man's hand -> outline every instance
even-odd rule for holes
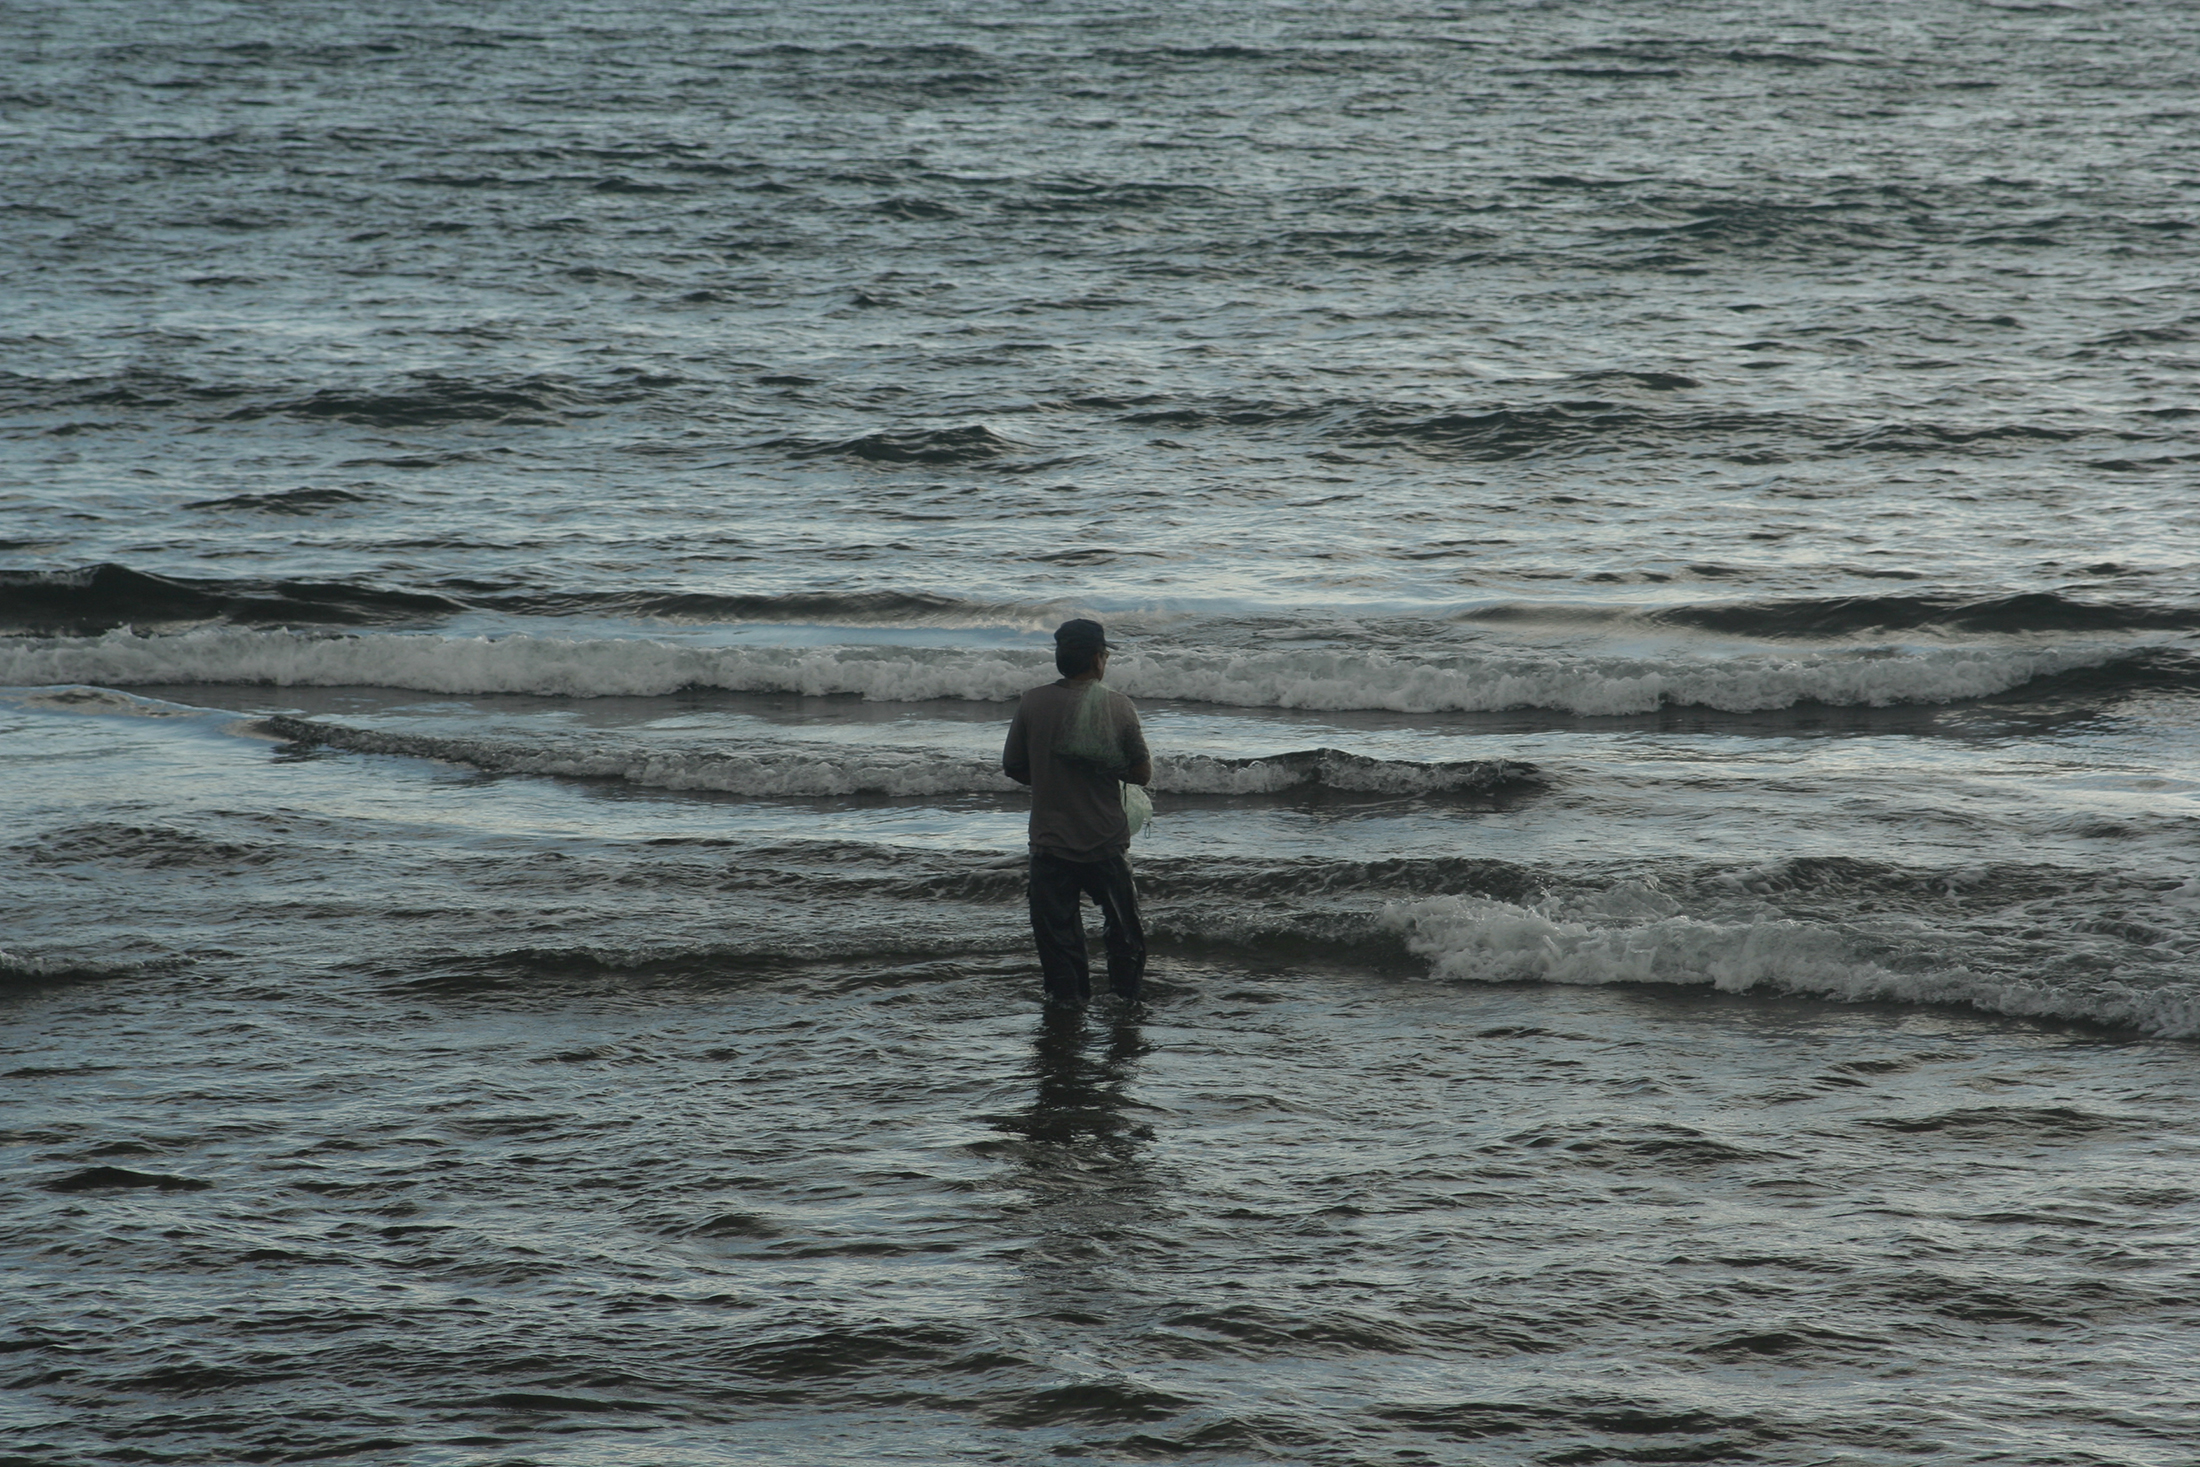
[[[1138,785],[1142,787],[1149,784],[1153,776],[1152,760],[1148,758],[1129,768],[1123,776],[1125,782]]]

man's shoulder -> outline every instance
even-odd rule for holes
[[[1096,689],[1102,695],[1102,705],[1115,720],[1137,720],[1136,707],[1126,695],[1106,685],[1062,679],[1028,689],[1019,696],[1018,714],[1047,709],[1073,710],[1085,704]]]

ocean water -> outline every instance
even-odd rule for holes
[[[92,4],[0,6],[0,1209],[0,1463],[970,1463],[2189,1463],[2200,1308],[2200,239],[2200,12],[2172,3],[1262,5]],[[1156,947],[1147,1006],[1042,1018],[1022,896],[1023,796],[997,770],[1011,699],[1051,675],[1049,630],[1072,614],[1103,618],[1156,753],[1156,820],[1132,850]]]

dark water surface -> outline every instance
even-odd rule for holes
[[[8,1075],[30,1118],[10,1139],[46,1187],[18,1196],[14,1243],[18,1460],[299,1460],[326,1455],[413,1461],[1038,1461],[1056,1456],[1230,1461],[1955,1460],[2177,1462],[2200,1424],[2189,1397],[2195,1079],[2188,1050],[1921,1011],[1539,988],[1473,990],[1279,966],[1174,963],[1149,1021],[1034,1024],[1022,959],[682,975],[566,975],[283,987],[161,984],[26,998]]]
[[[2200,435],[2200,13],[2185,4],[883,6],[0,4],[0,1463],[1628,1462],[2182,1464],[2193,1459],[2200,1127]],[[1133,849],[1158,955],[1148,1011],[1042,1023],[1021,890],[1022,798],[996,768],[1010,698],[1050,675],[1047,630],[1076,613],[1105,618],[1157,755],[1157,821]]]

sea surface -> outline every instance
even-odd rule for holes
[[[2200,10],[2176,0],[1199,4],[0,2],[0,1464],[89,1464],[1774,1463],[2190,1464],[2200,1417]],[[997,770],[1011,700],[1051,676],[1052,626],[1100,617],[1157,756],[1156,821],[1132,849],[1156,946],[1147,1005],[1043,1018],[1022,895],[1024,797]]]

